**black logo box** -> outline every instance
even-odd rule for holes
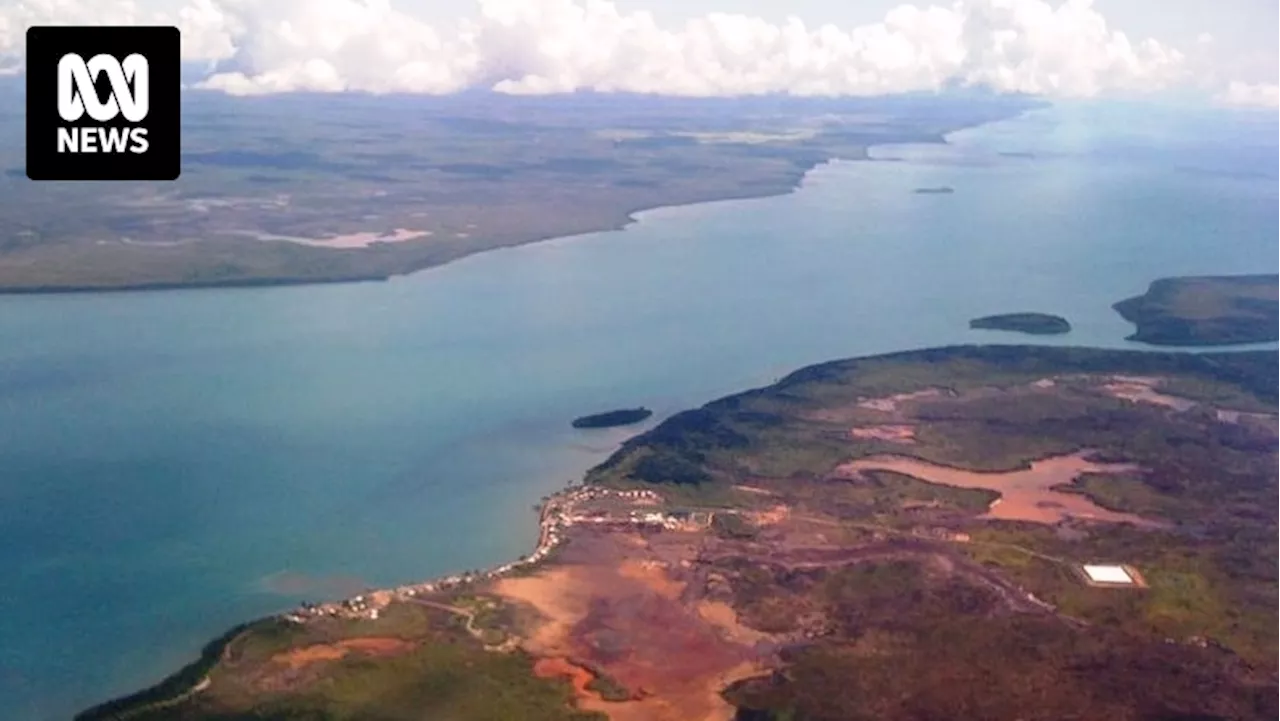
[[[180,88],[181,38],[177,27],[159,26],[35,26],[28,29],[26,39],[26,173],[32,180],[176,180],[180,174],[181,92]],[[85,115],[72,124],[63,120],[58,113],[58,63],[66,53],[77,53],[86,61],[98,54],[108,54],[120,60],[135,52],[147,58],[149,77],[149,107],[147,116],[137,124],[128,122],[121,114],[102,124]],[[58,127],[97,127],[146,128],[149,147],[144,153],[58,153]]]

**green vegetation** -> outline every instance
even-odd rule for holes
[[[758,534],[758,528],[747,519],[735,513],[723,512],[712,515],[711,530],[718,536],[724,538],[745,540],[755,538]]]
[[[890,524],[907,509],[951,511],[972,515],[984,512],[1000,494],[982,489],[966,489],[930,483],[901,474],[888,471],[874,471],[865,474],[859,481],[843,483],[836,488],[816,489],[812,495],[814,504],[821,503],[826,512],[842,519],[857,520],[874,518]]]
[[[486,645],[495,646],[507,640],[509,630],[516,626],[515,612],[511,607],[490,596],[460,597],[453,602],[454,606],[467,610],[472,613],[471,626],[478,632],[480,640]]]
[[[572,422],[572,427],[581,429],[592,428],[605,428],[629,425],[640,422],[652,416],[652,411],[643,407],[628,409],[621,409],[579,417]]]
[[[19,292],[276,284],[384,279],[494,248],[622,227],[644,208],[783,194],[793,189],[809,169],[832,158],[864,159],[868,145],[892,142],[938,142],[946,132],[1015,114],[1035,104],[1023,98],[951,99],[927,97],[886,103],[877,99],[653,99],[617,96],[523,97],[486,94],[400,99],[355,94],[264,98],[252,102],[195,92],[184,100],[182,177],[164,186],[133,183],[29,183],[22,165],[21,114],[0,115],[0,133],[15,139],[0,146],[0,292]],[[350,248],[324,247],[311,241],[362,234]],[[398,229],[431,235],[367,244]]]
[[[1280,275],[1242,275],[1165,278],[1154,281],[1145,294],[1118,302],[1113,307],[1127,320],[1137,325],[1136,332],[1128,339],[1159,345],[1200,346],[1277,341],[1278,337]]]
[[[739,718],[755,721],[887,721],[929,719],[979,719],[1001,721],[1020,719],[1267,719],[1276,715],[1276,689],[1230,656],[1213,649],[1138,638],[1110,628],[1094,628],[1085,633],[1057,619],[1040,615],[999,613],[996,596],[981,587],[925,572],[919,565],[894,561],[869,563],[831,572],[817,571],[773,582],[793,589],[813,584],[820,590],[805,595],[831,622],[824,638],[788,653],[785,671],[733,685],[725,695],[740,708]]]
[[[1020,312],[987,316],[974,319],[969,322],[969,328],[974,329],[999,330],[1018,332],[1035,335],[1051,335],[1068,333],[1071,329],[1071,325],[1066,319],[1056,315],[1032,312]]]
[[[823,533],[848,547],[845,564],[802,571],[772,563],[768,552],[719,560],[716,570],[731,580],[734,607],[743,623],[765,632],[804,634],[814,641],[786,653],[780,673],[738,684],[727,692],[743,719],[1112,718],[1264,719],[1275,716],[1277,567],[1276,352],[1180,354],[1035,347],[961,346],[831,362],[799,370],[771,386],[734,395],[674,417],[632,440],[588,475],[588,482],[627,487],[650,483],[682,498],[696,493],[732,504],[734,483],[762,487],[798,515],[826,520]],[[1057,525],[975,519],[997,495],[991,490],[949,488],[887,471],[842,478],[835,469],[846,461],[890,452],[969,470],[1018,470],[1041,458],[1086,450],[1097,460],[1134,464],[1133,472],[1085,475],[1061,491],[1084,494],[1103,507],[1159,520],[1160,528],[1072,521]],[[1079,577],[1078,564],[1095,560],[1131,564],[1144,575],[1148,588],[1124,590],[1089,587]],[[1187,410],[1116,397],[1106,387],[1117,375],[1158,378],[1153,390],[1195,403]],[[914,432],[910,443],[849,436],[850,425],[907,424]],[[1029,592],[1057,613],[1032,605],[1014,614],[999,610]],[[751,538],[720,526],[722,543]],[[1221,408],[1259,415],[1223,421]],[[895,398],[895,406],[865,406],[864,400]],[[663,459],[663,473],[652,473],[651,458]]]
[[[117,719],[138,717],[140,711],[164,709],[178,702],[189,694],[221,659],[227,646],[248,629],[255,628],[265,630],[271,626],[271,622],[260,622],[235,627],[207,644],[202,650],[198,659],[163,680],[154,686],[136,693],[104,703],[76,715],[75,721],[113,721]]]
[[[570,686],[561,680],[542,680],[532,673],[532,659],[520,652],[488,652],[465,631],[462,617],[416,604],[399,603],[389,606],[379,620],[323,620],[301,625],[269,620],[250,625],[217,655],[226,655],[209,671],[209,686],[166,705],[155,703],[156,693],[146,692],[98,707],[77,717],[78,721],[340,721],[448,719],[604,721],[601,715],[574,710]],[[491,604],[480,598],[471,605],[487,609]]]
[[[588,669],[592,674],[592,680],[587,683],[585,687],[588,691],[595,693],[603,700],[613,702],[621,702],[633,699],[635,695],[632,691],[616,679],[599,669],[589,665]]]
[[[725,602],[745,627],[780,636],[780,670],[725,689],[741,720],[1112,719],[1139,721],[1275,719],[1277,712],[1277,601],[1276,352],[1188,354],[1007,346],[959,346],[824,363],[796,371],[772,386],[740,393],[676,415],[626,443],[585,481],[617,488],[660,488],[669,510],[712,512],[709,536],[663,536],[668,575],[684,584],[680,603]],[[573,708],[567,682],[537,679],[525,654],[485,650],[532,621],[477,586],[454,594],[447,603],[462,614],[420,603],[393,603],[377,621],[327,619],[302,625],[264,621],[210,645],[202,662],[151,691],[88,713],[83,719],[230,721],[234,719],[593,719]],[[997,490],[949,487],[886,470],[851,475],[842,463],[886,453],[967,470],[1010,471],[1053,455],[1083,452],[1092,461],[1130,464],[1115,473],[1087,473],[1055,491],[1082,494],[1105,508],[1141,516],[1142,524],[992,519],[981,515],[998,496]],[[608,673],[610,659],[590,655],[597,638],[614,650],[648,641],[653,628],[573,627],[593,661],[591,690],[612,701],[634,696]],[[613,569],[633,543],[610,543],[595,531],[570,537],[556,552],[571,563]],[[1088,562],[1124,563],[1139,570],[1146,587],[1100,588],[1082,582],[1078,565]],[[1146,399],[1119,396],[1135,377],[1149,385]],[[850,430],[887,428],[909,432],[879,436]]]

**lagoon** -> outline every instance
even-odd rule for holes
[[[631,429],[573,430],[570,419],[599,409],[646,406],[659,418],[821,360],[945,344],[990,342],[1139,347],[1122,339],[1133,330],[1109,306],[1171,275],[1270,272],[1278,266],[1276,117],[1085,105],[1062,106],[951,135],[949,145],[877,147],[870,162],[833,162],[816,168],[792,195],[647,211],[629,228],[496,251],[384,283],[264,288],[0,297],[0,613],[0,716],[17,721],[45,721],[152,682],[194,657],[199,646],[226,627],[294,604],[501,562],[529,550],[536,531],[531,505],[605,457]],[[1074,326],[1068,335],[1044,337],[968,329],[970,318],[1024,309],[1059,314]],[[918,194],[915,188],[944,186],[953,194]]]

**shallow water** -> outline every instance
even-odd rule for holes
[[[622,437],[617,431],[573,431],[569,419],[587,412],[643,404],[664,415],[832,358],[964,342],[1023,342],[1124,347],[1131,328],[1109,308],[1162,275],[1274,271],[1277,266],[1276,119],[1259,125],[1203,116],[1134,116],[1131,109],[1060,108],[956,134],[949,146],[879,147],[874,155],[898,162],[834,162],[812,171],[799,191],[786,196],[654,210],[628,229],[498,251],[381,284],[0,298],[0,612],[0,716],[18,721],[64,718],[74,709],[153,681],[192,658],[203,641],[236,622],[314,599],[501,562],[528,550],[536,534],[530,505],[604,457]],[[1076,330],[1051,339],[967,329],[971,317],[1023,309],[1063,314]],[[914,194],[913,188],[945,186],[954,194]]]

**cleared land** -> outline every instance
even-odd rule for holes
[[[957,347],[830,363],[804,369],[767,388],[738,394],[681,414],[634,438],[556,504],[563,538],[545,562],[385,608],[377,620],[266,620],[230,636],[201,669],[170,684],[166,696],[119,703],[113,709],[142,708],[139,718],[221,721],[234,718],[285,719],[563,718],[598,713],[616,721],[1019,719],[1274,719],[1277,714],[1276,353],[1182,355],[1049,348]],[[1099,562],[1124,564],[1142,581],[1124,591],[1085,582],[1082,565]],[[853,434],[849,429],[887,427],[895,434]],[[511,641],[484,645],[475,636],[488,634]],[[83,719],[115,718],[93,711]]]
[[[738,511],[748,522],[726,525],[701,553],[713,592],[731,588],[734,612],[744,625],[785,638],[769,672],[734,685],[725,694],[750,719],[1089,718],[1268,718],[1275,713],[1275,353],[1191,356],[1052,349],[965,347],[832,363],[804,369],[770,387],[730,397],[672,418],[633,441],[590,477],[595,483],[662,488],[670,503],[787,509],[787,513]],[[1078,566],[1102,557],[1139,568],[1146,585],[1121,594],[1083,582]],[[890,427],[894,433],[850,432]]]
[[[933,483],[960,488],[985,489],[1000,493],[982,517],[1050,523],[1071,519],[1147,524],[1151,522],[1138,516],[1109,510],[1098,505],[1085,495],[1059,490],[1058,486],[1069,486],[1079,477],[1087,473],[1138,472],[1140,468],[1131,464],[1110,464],[1089,462],[1083,452],[1069,455],[1048,457],[1032,462],[1027,469],[1004,472],[978,472],[938,465],[907,457],[895,456],[878,456],[854,461],[837,467],[836,472],[862,478],[866,471],[886,470]]]
[[[197,91],[184,93],[183,173],[176,183],[31,183],[24,175],[21,113],[0,114],[0,292],[376,280],[433,266],[484,250],[625,226],[640,209],[789,193],[809,169],[832,158],[862,159],[869,144],[941,141],[946,132],[1016,114],[1034,105],[1025,99],[658,99],[611,94],[544,98],[472,93],[446,97],[299,96],[241,99]],[[0,82],[0,98],[22,103],[15,90]]]
[[[1197,276],[1159,279],[1153,282],[1145,294],[1118,302],[1113,307],[1127,320],[1136,325],[1136,332],[1128,339],[1159,345],[1204,346],[1277,341],[1280,324],[1280,275],[1243,275],[1239,276]]]

